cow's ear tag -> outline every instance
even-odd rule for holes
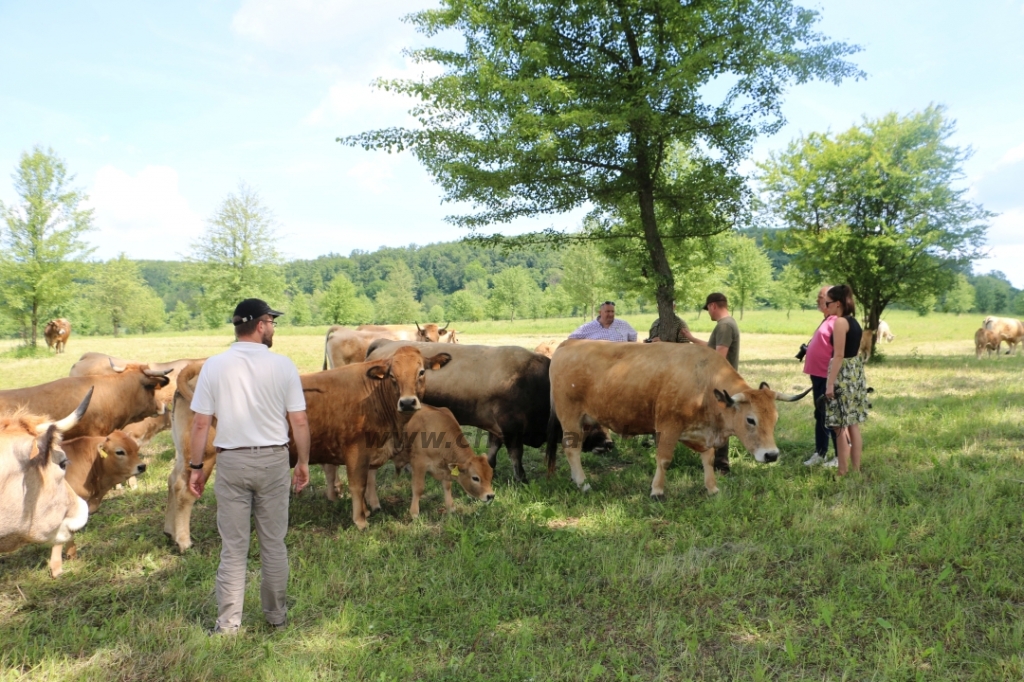
[[[105,458],[107,457],[107,453],[103,448],[103,443],[98,444],[98,453],[101,458]]]
[[[453,466],[450,471],[451,475],[456,477],[460,475],[460,471],[458,467],[457,466]]]

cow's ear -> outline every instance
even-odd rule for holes
[[[369,378],[379,380],[383,380],[387,375],[387,371],[385,367],[380,365],[373,365],[367,370],[366,374]]]
[[[38,454],[31,460],[36,464],[41,466],[48,462],[58,435],[58,430],[55,424],[50,423],[45,430],[37,439]]]
[[[457,477],[460,475],[460,471],[458,467],[456,465],[452,465],[450,471],[450,475],[453,477]]]
[[[432,370],[437,370],[446,365],[452,359],[450,354],[446,353],[440,353],[432,357],[425,359],[425,364]]]
[[[717,400],[723,403],[727,407],[733,407],[734,402],[731,396],[727,393],[718,389],[714,389],[714,394]]]
[[[766,382],[761,382],[759,386],[759,390],[770,390],[770,385]]]
[[[446,335],[448,333],[446,329],[440,329],[438,333],[439,333],[439,337],[442,336]]]
[[[101,458],[105,458],[107,457],[107,453],[104,449],[104,443],[102,442],[98,444],[97,449],[98,453]]]

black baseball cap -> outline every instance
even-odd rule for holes
[[[705,305],[703,307],[704,310],[708,310],[708,304],[713,303],[720,304],[726,307],[728,307],[727,298],[724,294],[717,292],[709,294],[707,297]]]
[[[246,323],[263,315],[269,315],[274,318],[283,315],[282,312],[271,309],[269,305],[263,300],[256,298],[250,298],[242,301],[236,306],[233,315],[233,323],[235,326]]]

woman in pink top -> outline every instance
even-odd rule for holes
[[[823,286],[819,291],[817,298],[817,305],[824,318],[808,343],[804,363],[803,372],[811,377],[812,385],[812,393],[814,401],[815,435],[815,452],[803,463],[808,466],[824,463],[828,466],[833,466],[837,459],[826,461],[830,439],[835,452],[836,433],[825,425],[825,403],[824,398],[826,387],[829,363],[834,353],[832,342],[832,333],[836,317],[828,313],[824,306],[825,296],[831,286]]]

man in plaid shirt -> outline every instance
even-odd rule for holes
[[[636,342],[638,333],[625,321],[615,319],[615,303],[606,300],[601,306],[598,318],[579,327],[569,335],[568,339],[579,339],[602,340],[617,342]]]

